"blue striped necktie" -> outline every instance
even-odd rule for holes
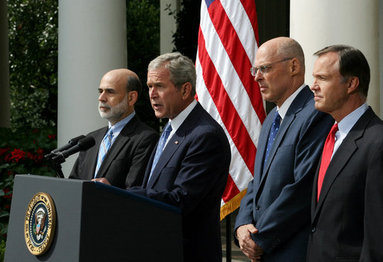
[[[98,157],[98,159],[94,176],[95,179],[102,163],[107,153],[111,146],[113,137],[113,132],[110,128],[104,137],[100,145]]]
[[[266,163],[268,159],[270,151],[271,151],[272,147],[273,144],[279,129],[280,125],[281,118],[278,112],[279,111],[276,111],[274,116],[274,120],[271,128],[268,140],[266,152],[263,165],[265,166]]]
[[[160,138],[156,151],[153,161],[149,178],[148,182],[149,181],[152,175],[154,169],[161,155],[167,140],[172,130],[170,123],[168,123],[165,128]]]

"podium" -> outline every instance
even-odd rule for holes
[[[182,223],[180,209],[170,205],[131,193],[114,187],[91,181],[74,180],[28,175],[17,175],[15,179],[6,247],[5,262],[24,261],[80,262],[97,261],[104,262],[151,261],[182,262]],[[33,255],[27,247],[25,233],[28,205],[35,195],[41,192],[50,196],[55,206],[56,221],[51,242],[45,253],[40,255]]]

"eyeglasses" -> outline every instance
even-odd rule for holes
[[[258,71],[263,74],[267,73],[272,67],[274,65],[278,63],[279,63],[293,59],[292,58],[292,57],[290,58],[285,58],[281,60],[265,65],[262,65],[258,67],[251,67],[250,70],[251,75],[255,77]]]

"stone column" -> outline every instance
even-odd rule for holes
[[[10,127],[10,106],[9,83],[9,64],[8,31],[7,3],[7,0],[0,0],[0,127]]]
[[[172,52],[174,47],[173,40],[173,34],[177,31],[176,21],[174,15],[169,15],[169,11],[178,12],[180,8],[180,0],[161,0],[160,3],[160,53],[162,54]],[[170,7],[170,10],[165,10],[166,7]]]
[[[379,62],[379,69],[378,69],[380,73],[379,82],[380,80],[380,90],[379,88],[380,94],[380,117],[383,118],[383,69],[382,71],[383,65],[383,14],[383,1],[379,1],[379,9],[378,13],[382,15],[379,15]]]
[[[126,19],[126,0],[107,1],[103,0],[59,0],[59,46],[58,69],[58,146],[66,144],[70,138],[89,132],[106,125],[106,121],[100,118],[97,107],[98,103],[98,91],[99,83],[103,74],[110,70],[127,66]],[[64,173],[67,177],[77,156],[70,156],[62,166]]]
[[[312,54],[318,50],[326,46],[336,44],[346,44],[357,48],[363,52],[369,63],[371,70],[371,79],[367,101],[378,115],[380,114],[380,90],[381,90],[379,78],[379,45],[382,46],[382,43],[379,44],[379,7],[378,0],[323,0],[319,1],[315,0],[290,0],[290,35],[301,44],[305,52],[306,60],[306,83],[312,85],[312,71],[315,58]]]

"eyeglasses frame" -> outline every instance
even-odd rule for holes
[[[266,73],[271,69],[273,65],[290,60],[294,58],[295,57],[288,57],[290,58],[285,58],[281,60],[271,63],[264,65],[262,65],[258,67],[251,67],[250,69],[250,73],[254,78],[259,70],[261,74],[265,74]]]

